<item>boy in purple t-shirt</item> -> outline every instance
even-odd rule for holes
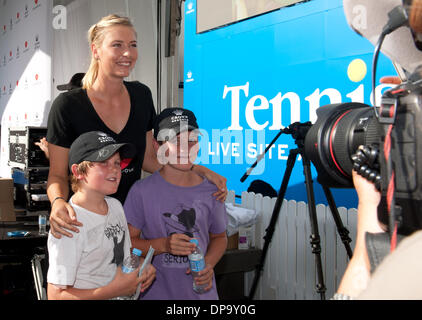
[[[150,245],[155,249],[155,256],[152,262],[156,269],[156,280],[146,292],[142,295],[142,299],[205,299],[209,300],[218,299],[213,268],[225,252],[227,245],[226,229],[227,217],[224,204],[216,200],[212,195],[218,189],[215,185],[191,171],[199,150],[198,137],[198,126],[194,114],[185,108],[169,108],[164,110],[157,117],[154,127],[154,145],[158,159],[164,165],[161,169],[145,179],[134,184],[128,194],[124,207],[133,246],[147,252]],[[195,280],[198,285],[206,284],[206,292],[201,294],[195,292],[192,287],[192,277],[190,273],[188,256],[196,246],[188,241],[195,237],[205,255],[206,266]]]

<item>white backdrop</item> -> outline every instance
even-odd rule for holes
[[[128,80],[137,80],[143,82],[151,89],[155,106],[161,101],[163,108],[174,106],[183,106],[182,90],[177,90],[179,79],[183,79],[183,40],[183,31],[177,42],[176,57],[164,58],[165,36],[164,18],[165,14],[165,0],[161,0],[162,5],[161,16],[161,58],[157,59],[157,23],[157,7],[160,0],[0,0],[0,114],[2,127],[1,131],[0,176],[10,177],[10,169],[7,165],[9,152],[8,143],[8,128],[18,126],[46,126],[51,104],[60,92],[55,86],[68,83],[73,74],[86,71],[90,61],[90,53],[87,35],[88,28],[102,17],[112,13],[126,15],[133,21],[138,37],[139,59]],[[159,100],[157,90],[157,61],[161,61],[161,91]]]
[[[8,142],[8,128],[19,126],[42,126],[46,124],[51,97],[51,23],[50,19],[51,1],[47,0],[0,0],[0,24],[1,28],[0,41],[0,76],[1,96],[0,100],[1,132],[0,175],[4,177],[11,177],[10,169],[7,165],[9,151]]]

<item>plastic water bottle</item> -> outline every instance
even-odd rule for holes
[[[142,252],[142,251],[136,248],[133,248],[132,252],[133,253],[129,256],[123,261],[122,270],[125,273],[130,273],[137,269],[140,265],[140,259]]]
[[[39,235],[47,235],[46,224],[47,226],[47,216],[40,213],[38,221],[39,225]]]
[[[195,250],[187,257],[189,257],[190,267],[193,278],[193,290],[198,293],[204,293],[205,291],[206,284],[202,285],[197,285],[195,282],[195,278],[199,275],[197,274],[205,268],[205,264],[204,255],[201,249],[198,244],[198,240],[196,239],[191,239],[190,242],[195,244],[196,245]]]
[[[126,258],[123,262],[122,269],[123,273],[130,273],[136,270],[140,265],[140,259],[142,252],[142,251],[136,248],[133,248],[132,253],[131,255]],[[118,297],[117,300],[132,300],[134,296],[124,296],[122,297]]]

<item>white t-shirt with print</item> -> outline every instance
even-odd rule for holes
[[[92,212],[74,204],[70,198],[69,204],[74,208],[77,218],[84,225],[79,228],[79,233],[73,233],[73,238],[65,237],[58,239],[49,234],[48,239],[49,267],[47,278],[47,282],[61,286],[71,286],[81,289],[91,289],[101,287],[108,284],[114,278],[117,266],[121,265],[123,261],[130,253],[131,243],[127,223],[122,205],[118,200],[110,197],[105,197],[108,207],[108,211],[107,215],[102,215]]]

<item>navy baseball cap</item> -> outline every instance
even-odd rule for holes
[[[175,108],[168,108],[163,110],[156,118],[154,124],[154,138],[158,141],[165,141],[169,140],[174,137],[178,134],[182,132],[192,130],[199,129],[196,118],[193,112],[189,110],[184,108],[177,107]]]
[[[103,132],[99,131],[92,131],[80,135],[71,145],[69,153],[69,169],[74,164],[78,164],[84,161],[99,162],[105,161],[118,151],[119,151],[121,159],[130,159],[134,157],[136,153],[136,147],[130,143],[117,143],[114,138]]]
[[[82,87],[82,81],[85,75],[85,73],[77,73],[73,75],[70,80],[69,83],[60,85],[57,85],[57,89],[61,91],[66,91]]]

